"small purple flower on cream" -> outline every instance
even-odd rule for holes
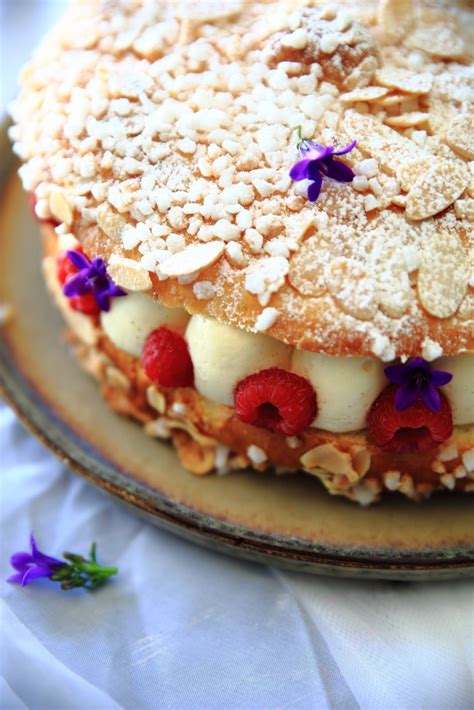
[[[71,250],[66,252],[69,259],[75,267],[79,269],[79,272],[66,281],[63,287],[63,292],[67,297],[80,296],[91,292],[97,304],[102,311],[110,311],[110,298],[126,296],[127,294],[123,289],[117,286],[108,274],[104,261],[100,258],[94,258],[92,261],[86,256],[80,252]]]
[[[340,151],[335,151],[334,147],[321,145],[301,137],[301,128],[298,127],[299,140],[298,145],[302,158],[291,169],[289,174],[293,180],[298,181],[306,179],[312,181],[308,188],[307,197],[312,202],[316,201],[320,193],[324,176],[340,182],[352,182],[354,174],[351,168],[340,161],[334,159],[334,156],[340,156],[352,151],[358,141],[352,142]]]
[[[395,406],[398,411],[406,409],[416,402],[420,398],[426,406],[433,412],[439,411],[441,404],[438,388],[447,384],[452,380],[452,374],[445,371],[431,369],[429,364],[421,357],[416,357],[405,363],[387,367],[384,371],[387,378],[398,387],[395,397]]]

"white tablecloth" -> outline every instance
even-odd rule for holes
[[[323,708],[390,710],[466,710],[473,707],[472,683],[474,627],[473,585],[470,581],[423,584],[348,581],[288,573],[208,552],[151,527],[116,505],[110,498],[71,473],[25,431],[6,407],[0,405],[1,499],[1,600],[2,620],[0,706],[3,710],[26,708],[49,710],[79,708],[175,709],[179,710]],[[22,588],[4,582],[9,573],[9,555],[26,547],[31,529],[46,552],[60,556],[64,549],[86,553],[91,541],[96,540],[101,561],[119,566],[120,574],[112,583],[92,594],[79,590],[64,592],[47,580]]]
[[[361,583],[285,573],[207,552],[149,526],[117,507],[109,498],[70,473],[26,433],[6,408],[0,406],[1,643],[0,707],[5,710],[28,707],[37,710],[124,708],[138,710],[169,708],[177,710],[323,708],[390,710],[466,710],[472,706],[473,586],[469,581],[434,584]],[[91,595],[81,591],[63,592],[47,581],[22,589],[4,582],[10,572],[8,560],[11,552],[26,548],[30,530],[36,533],[40,546],[55,556],[67,549],[85,553],[91,541],[96,539],[101,560],[120,565],[120,574],[113,583]],[[3,0],[1,97],[0,108],[13,95],[16,70],[63,4],[62,0]]]

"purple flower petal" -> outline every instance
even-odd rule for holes
[[[429,383],[427,383],[420,388],[420,392],[422,400],[427,407],[433,412],[439,411],[441,404],[441,399],[436,387]]]
[[[395,397],[395,407],[398,411],[402,411],[412,405],[417,400],[418,396],[418,387],[410,383],[409,384],[405,384],[398,387]]]
[[[296,163],[291,169],[289,173],[290,177],[295,181],[299,181],[308,178],[308,171],[309,167],[313,161],[313,159],[305,159]]]
[[[399,385],[405,384],[407,377],[407,370],[406,365],[402,364],[389,366],[384,369],[384,372],[388,380],[393,383]]]
[[[11,565],[16,569],[20,571],[24,570],[25,567],[33,562],[33,558],[31,554],[26,552],[18,552],[11,555],[10,561]]]
[[[324,160],[325,173],[328,177],[333,179],[339,182],[350,182],[354,179],[354,174],[351,168],[343,163],[339,161],[335,160],[331,157]]]
[[[63,286],[63,293],[68,297],[82,295],[86,293],[91,290],[89,282],[89,275],[85,269],[68,279]]]
[[[83,254],[77,251],[71,250],[66,252],[69,259],[72,263],[77,268],[81,270],[90,267],[91,263],[89,259]]]
[[[357,140],[354,140],[348,145],[340,151],[336,151],[335,150],[334,155],[343,155],[353,150],[357,143]]]
[[[318,161],[326,158],[332,154],[334,149],[330,146],[324,146],[316,143],[308,142],[310,149],[304,149],[304,157],[309,159]]]
[[[36,566],[34,567],[30,567],[24,574],[21,582],[21,586],[25,586],[30,583],[36,579],[45,577],[48,578],[55,572],[48,567]]]
[[[7,578],[7,582],[12,583],[22,584],[24,574],[23,572],[19,572],[19,573],[12,575]]]
[[[407,363],[406,362],[406,367],[410,368],[411,369],[421,369],[426,371],[430,371],[429,365],[422,357],[418,356],[413,358]]]
[[[33,533],[30,536],[30,543],[32,551],[32,556],[35,563],[39,563],[41,565],[63,566],[65,564],[64,561],[59,560],[56,558],[47,555],[41,552],[38,548]]]
[[[94,297],[97,304],[102,311],[108,312],[110,309],[110,299],[105,291],[96,290],[94,293]]]
[[[322,182],[322,178],[319,174],[309,186],[307,193],[308,200],[311,202],[315,202],[319,196],[321,190]]]
[[[447,384],[452,380],[453,376],[451,373],[445,371],[435,370],[430,370],[430,380],[433,385],[437,387],[443,386]]]

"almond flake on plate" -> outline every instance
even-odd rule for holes
[[[368,86],[363,88],[357,88],[350,92],[343,94],[339,97],[341,101],[345,103],[368,102],[376,101],[387,95],[389,92],[387,88],[376,86]]]
[[[420,301],[422,305],[428,313],[439,318],[447,318],[453,315],[459,306],[467,290],[469,275],[468,262],[465,249],[459,238],[452,232],[444,231],[437,233],[431,233],[425,237],[421,263],[418,273],[417,288]]]
[[[405,128],[417,126],[422,124],[426,122],[429,116],[427,113],[421,112],[411,112],[396,116],[389,116],[384,119],[384,122],[388,125],[399,128]]]
[[[407,197],[406,214],[409,219],[416,220],[422,220],[435,215],[447,208],[463,193],[469,182],[466,168],[463,164],[453,161],[443,161],[431,167],[412,188]]]
[[[191,274],[209,266],[215,262],[222,254],[225,248],[225,243],[221,241],[211,241],[206,243],[190,245],[180,252],[176,253],[160,265],[160,272],[169,277],[176,277]]]
[[[446,141],[451,148],[462,157],[468,160],[474,160],[474,113],[464,113],[454,117],[448,124],[446,134]]]
[[[385,67],[378,70],[375,75],[375,80],[381,85],[393,89],[397,89],[403,92],[411,94],[425,94],[429,92],[432,86],[433,76],[428,73],[417,73],[405,69]]]
[[[113,254],[110,258],[108,266],[108,273],[117,285],[129,291],[147,291],[152,287],[152,283],[148,271],[143,268],[140,263],[131,259],[123,257]]]

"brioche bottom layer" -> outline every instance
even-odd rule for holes
[[[112,410],[141,422],[148,435],[171,439],[183,466],[193,474],[202,475],[214,472],[223,473],[249,467],[259,472],[296,473],[302,470],[318,477],[331,494],[341,495],[367,505],[378,499],[383,491],[398,491],[415,500],[422,499],[437,490],[453,490],[469,492],[474,490],[474,473],[467,470],[474,451],[474,425],[456,427],[450,440],[438,448],[423,453],[395,454],[382,451],[368,440],[367,430],[341,434],[310,428],[296,438],[288,439],[278,434],[240,422],[233,409],[206,399],[194,388],[162,389],[151,383],[144,373],[138,359],[118,349],[103,333],[99,320],[72,311],[57,282],[55,262],[57,251],[57,239],[51,227],[42,226],[46,256],[43,266],[48,287],[69,325],[67,336],[80,365],[99,381],[103,396]]]

